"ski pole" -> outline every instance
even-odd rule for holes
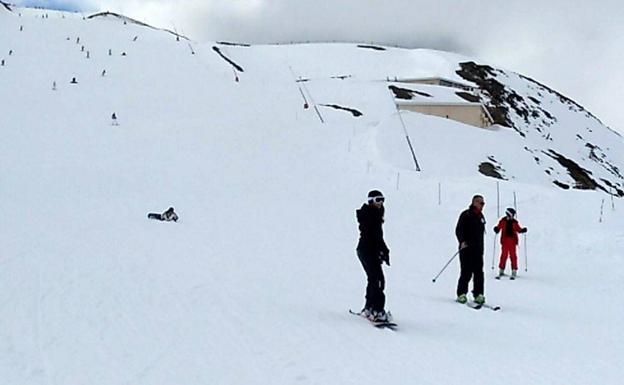
[[[492,270],[494,270],[495,264],[496,248],[496,244],[497,234],[495,233],[493,246],[492,263],[492,267],[491,265]]]
[[[459,253],[462,250],[460,249],[453,255],[442,269],[431,281],[435,283],[437,279],[448,266],[455,258]]]
[[[527,237],[526,233],[522,235],[524,236],[524,242],[525,260],[525,272],[528,272],[528,260],[527,243]]]

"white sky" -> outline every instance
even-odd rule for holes
[[[540,81],[577,101],[614,129],[624,133],[624,108],[620,107],[623,96],[624,76],[619,68],[624,62],[624,3],[618,0],[577,1],[561,0],[438,0],[432,1],[410,0],[221,0],[56,0],[39,3],[72,3],[83,9],[116,11],[163,28],[175,28],[197,41],[225,40],[258,43],[316,41],[353,41],[448,50],[472,56],[488,64],[516,71]]]

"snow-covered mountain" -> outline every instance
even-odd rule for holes
[[[318,108],[325,110],[332,107],[347,113],[334,121],[367,121],[371,124],[397,125],[396,116],[388,112],[391,100],[383,80],[437,77],[461,81],[475,87],[476,101],[484,103],[496,124],[490,129],[497,130],[513,129],[520,137],[512,139],[512,151],[506,146],[468,146],[460,153],[441,150],[446,158],[453,158],[456,164],[463,163],[467,153],[479,159],[461,172],[470,175],[486,170],[495,170],[484,174],[498,178],[533,182],[540,180],[563,188],[596,189],[624,197],[624,177],[621,172],[624,150],[622,137],[604,125],[595,117],[578,104],[544,85],[515,73],[476,63],[468,58],[429,50],[407,50],[360,44],[308,44],[297,46],[253,46],[223,42],[193,47],[193,43],[171,31],[161,30],[171,33],[180,44],[171,48],[163,47],[162,54],[176,57],[176,62],[168,68],[172,71],[188,71],[185,65],[215,65],[222,71],[232,71],[228,80],[243,78],[244,82],[265,81],[264,87],[281,87],[285,81],[291,90],[303,86]],[[102,12],[71,22],[84,21],[85,34],[105,29],[116,35],[127,35],[117,40],[97,34],[92,40],[76,43],[74,48],[81,48],[74,55],[92,59],[75,69],[93,74],[99,74],[97,64],[105,71],[115,68],[115,57],[122,55],[139,55],[127,59],[129,68],[122,68],[127,73],[145,66],[141,50],[145,48],[137,39],[151,31],[161,31],[141,22],[115,13]],[[63,72],[44,71],[50,87],[53,82],[66,83],[68,74],[65,61],[59,60],[59,65],[66,67]],[[77,37],[46,41],[47,47],[57,47],[56,55],[63,55]],[[105,82],[84,85],[95,92]],[[141,77],[132,76],[127,82],[140,82]],[[18,43],[6,41],[5,51]],[[255,98],[243,101],[250,106],[257,102]],[[167,36],[159,33],[157,39],[167,41]],[[168,88],[178,94],[185,89]],[[22,55],[14,61],[32,58]],[[357,111],[357,116],[349,115],[348,110]],[[430,168],[426,163],[422,168],[426,173]],[[20,18],[10,17],[15,25]],[[408,88],[417,92],[419,85]],[[7,73],[12,68],[7,59]],[[238,98],[230,103],[244,102]],[[106,62],[107,49],[111,54]],[[416,139],[416,148],[422,143]]]
[[[365,44],[252,45],[228,42],[198,44],[181,35],[112,13],[86,15],[0,6],[0,234],[3,243],[0,262],[0,376],[3,384],[278,384],[459,383],[512,384],[617,384],[621,380],[624,336],[618,327],[624,320],[624,303],[620,297],[624,228],[618,214],[624,192],[624,140],[573,101],[535,81],[458,55],[425,49],[411,50]],[[521,274],[517,282],[486,280],[487,302],[503,306],[500,312],[468,310],[454,302],[457,267],[455,262],[434,285],[430,281],[455,251],[454,223],[475,192],[485,195],[488,226],[486,268],[489,273],[496,241],[490,230],[504,206],[515,206],[529,234],[521,240]],[[393,265],[386,269],[388,305],[399,324],[398,332],[376,330],[345,311],[361,308],[365,277],[354,254],[357,234],[354,211],[373,187],[387,194],[385,233]],[[413,101],[437,97],[483,103],[497,125],[483,129],[442,118],[404,111],[396,113],[400,95]],[[174,224],[146,220],[146,213],[174,206],[182,221]],[[404,81],[434,77],[472,86],[473,92]],[[414,171],[414,157],[422,170]]]

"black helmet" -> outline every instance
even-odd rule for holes
[[[505,214],[513,218],[516,214],[516,210],[513,208],[507,208],[505,212],[507,213]]]

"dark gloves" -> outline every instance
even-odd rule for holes
[[[493,230],[497,235],[500,231],[501,230],[497,227],[499,226],[495,226],[493,229]]]
[[[383,252],[385,251],[381,251],[379,255],[380,261],[386,263],[386,265],[390,266],[389,257],[389,251]]]
[[[523,233],[527,233],[528,229],[526,227],[524,228],[523,228],[518,232]]]

